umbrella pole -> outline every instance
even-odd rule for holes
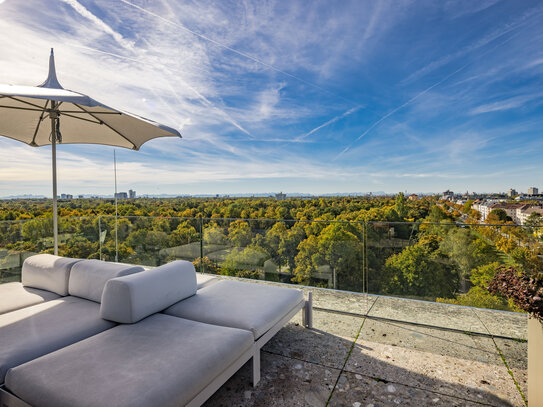
[[[117,197],[118,199],[117,190],[117,175],[116,156],[116,152],[114,148],[114,174],[115,188],[114,192],[115,206],[115,262],[118,262],[118,214]]]
[[[58,256],[58,234],[57,199],[57,184],[56,161],[56,146],[57,130],[56,113],[50,113],[51,121],[51,125],[52,133],[51,131],[52,151],[52,165],[53,187],[53,223],[54,245],[54,254]],[[56,102],[52,101],[51,108],[52,112],[56,107]]]

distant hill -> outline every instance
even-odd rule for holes
[[[45,199],[46,197],[42,195],[24,194],[22,195],[14,195],[2,197],[0,197],[0,199],[6,200],[13,199]]]

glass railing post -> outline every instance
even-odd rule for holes
[[[99,260],[102,260],[102,240],[101,221],[101,215],[99,215],[98,217],[99,235],[98,233],[99,243]]]
[[[118,219],[117,212],[116,210],[115,217],[115,262],[118,262]],[[117,202],[116,200],[115,202]]]
[[[204,268],[203,261],[203,242],[204,244],[203,237],[203,217],[200,217],[200,241],[200,272],[202,272],[203,274],[204,271],[203,266]]]

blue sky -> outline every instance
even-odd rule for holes
[[[135,189],[141,194],[172,194],[292,192],[322,193],[380,191],[434,192],[450,189],[457,191],[504,191],[511,187],[524,192],[530,186],[543,187],[543,4],[539,1],[361,1],[268,1],[24,0],[0,0],[0,83],[36,85],[46,78],[49,47],[55,47],[58,79],[65,88],[85,93],[108,105],[147,117],[181,130],[184,139],[159,139],[146,143],[139,152],[117,149],[119,190]],[[59,194],[112,193],[113,184],[113,149],[108,147],[62,145],[59,149]],[[51,195],[50,147],[34,148],[0,137],[0,196],[28,193]]]

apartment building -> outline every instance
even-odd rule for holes
[[[518,223],[522,225],[526,224],[526,221],[528,218],[532,213],[539,213],[543,218],[543,206],[537,205],[524,205],[527,207],[518,211],[517,216],[517,217],[519,221]]]

